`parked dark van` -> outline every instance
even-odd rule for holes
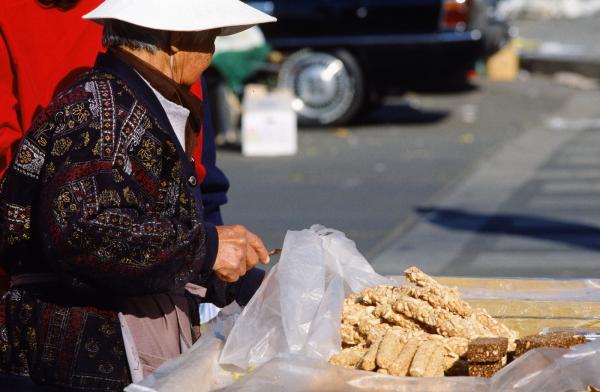
[[[463,78],[467,70],[472,69],[478,60],[484,59],[501,48],[508,38],[508,25],[496,17],[492,0],[267,0],[247,3],[278,18],[278,22],[261,26],[268,43],[276,50],[285,54],[286,58],[279,72],[279,84],[292,90],[297,97],[294,107],[302,124],[340,124],[350,121],[363,109],[376,106],[384,95],[405,90],[423,82],[442,84],[447,81]]]

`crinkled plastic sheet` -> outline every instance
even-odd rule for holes
[[[216,390],[224,392],[259,392],[282,391],[289,392],[332,391],[347,391],[450,392],[496,392],[511,391],[534,392],[544,391],[550,392],[585,391],[588,385],[600,386],[600,342],[594,342],[570,350],[556,349],[542,349],[531,351],[507,367],[490,379],[463,377],[429,378],[403,378],[356,370],[347,369],[331,365],[323,361],[300,356],[276,357],[243,377],[235,383],[231,373],[218,366],[217,357],[222,347],[217,338],[216,345],[203,346],[186,355],[175,365],[168,366],[159,374],[141,384],[128,387],[127,392],[187,392]]]
[[[221,390],[229,392],[239,391],[250,392],[266,392],[275,391],[298,392],[323,391],[401,391],[411,392],[440,391],[450,391],[473,392],[487,390],[488,380],[463,377],[440,379],[433,378],[425,379],[395,377],[372,372],[348,369],[331,365],[326,362],[301,356],[290,356],[282,358],[275,358],[266,363],[234,384]]]
[[[533,350],[512,363],[490,379],[454,377],[424,379],[390,376],[358,370],[345,369],[328,364],[327,359],[340,348],[339,326],[343,299],[352,292],[358,292],[366,287],[393,282],[376,273],[350,240],[341,232],[314,225],[310,230],[288,232],[280,261],[273,269],[255,296],[239,316],[235,309],[226,310],[188,353],[164,365],[140,384],[128,387],[127,392],[189,392],[214,390],[229,391],[408,391],[412,392],[427,391],[467,392],[474,391],[584,391],[590,385],[600,386],[600,341],[579,346],[571,350],[553,349]],[[460,288],[470,298],[498,299],[545,301],[559,298],[593,302],[600,300],[600,292],[595,281],[590,284],[578,281],[572,286],[541,284],[546,290],[526,290],[526,295],[510,288],[511,280],[479,287],[471,281]],[[251,370],[237,381],[234,373]],[[527,288],[533,286],[526,282],[523,286]]]
[[[540,349],[531,351],[499,372],[491,379],[466,377],[423,378],[396,377],[369,372],[340,368],[318,360],[295,356],[273,359],[232,385],[221,390],[229,392],[241,391],[248,392],[284,391],[288,392],[329,391],[372,391],[441,392],[499,392],[508,391],[531,392],[550,392],[585,391],[589,385],[600,386],[600,342],[596,341],[570,350],[560,349]]]

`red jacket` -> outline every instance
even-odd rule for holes
[[[93,65],[97,55],[102,49],[101,43],[102,27],[80,17],[100,4],[102,0],[81,0],[77,6],[67,12],[54,8],[44,7],[35,0],[0,0],[0,179],[5,171],[19,142],[29,127],[33,118],[41,108],[48,104],[55,93]],[[202,133],[200,131],[193,154],[198,178],[202,180],[206,173],[201,157],[202,145]],[[202,99],[202,88],[199,81],[191,90]],[[0,269],[0,294],[2,291],[2,274]]]
[[[71,79],[93,65],[96,55],[101,49],[102,26],[82,20],[81,16],[96,7],[102,1],[96,0],[84,0],[71,11],[65,12],[55,8],[45,8],[34,0],[3,0],[0,4],[0,176],[4,173],[18,144],[37,112],[50,101],[55,91],[57,91],[66,76]]]

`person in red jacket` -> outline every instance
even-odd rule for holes
[[[92,66],[101,47],[102,27],[81,19],[83,15],[99,5],[100,0],[66,1],[56,1],[54,7],[51,1],[21,0],[5,0],[0,3],[0,177],[4,173],[18,144],[29,127],[33,118],[51,99],[56,91],[61,89],[61,85],[66,85]]]
[[[0,179],[6,170],[20,142],[35,116],[50,102],[54,94],[71,83],[79,76],[93,66],[98,53],[102,51],[102,26],[85,20],[81,17],[98,6],[102,0],[1,0],[0,5]],[[226,195],[229,185],[227,178],[215,165],[215,150],[209,111],[205,110],[204,130],[198,133],[193,156],[197,176],[201,181],[202,196],[207,220],[216,225],[221,225],[220,206],[226,203]],[[0,295],[8,288],[8,277],[0,270]],[[190,90],[202,100],[202,86],[200,80]]]

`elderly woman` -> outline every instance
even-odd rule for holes
[[[11,289],[0,303],[0,371],[66,390],[102,391],[119,389],[149,374],[164,361],[185,351],[198,336],[197,301],[210,301],[222,306],[240,297],[251,285],[245,275],[259,262],[268,263],[268,255],[260,239],[242,226],[214,226],[204,220],[200,191],[190,156],[195,138],[193,134],[202,121],[201,104],[188,90],[210,63],[216,36],[234,33],[272,18],[235,0],[107,0],[86,17],[103,23],[106,54],[100,54],[93,69],[59,94],[34,121],[0,186],[0,263],[12,276]]]
[[[73,82],[94,65],[98,52],[102,50],[102,26],[81,18],[100,4],[103,0],[1,0],[0,6],[0,179],[8,167],[24,134],[28,130],[35,115],[46,107],[54,95]],[[218,225],[223,224],[219,208],[226,203],[229,183],[226,177],[216,165],[214,131],[214,119],[211,127],[211,110],[205,110],[202,129],[197,134],[198,141],[192,155],[202,194],[205,220]],[[8,289],[8,276],[3,275],[0,267],[0,298]],[[201,99],[206,91],[199,80],[190,90]],[[204,98],[204,104],[216,110],[214,103],[209,105]]]

